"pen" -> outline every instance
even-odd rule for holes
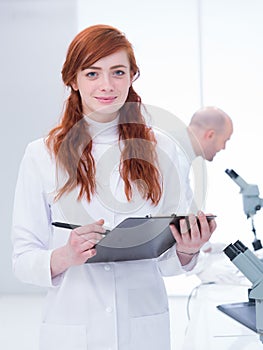
[[[70,223],[56,222],[52,222],[52,225],[57,227],[69,229],[74,229],[81,226],[82,225],[68,224]]]
[[[56,227],[64,228],[69,229],[74,229],[81,226],[81,225],[72,224],[60,222],[52,222],[52,225]],[[111,231],[107,229],[106,228],[106,232],[103,234],[105,235],[109,233]]]

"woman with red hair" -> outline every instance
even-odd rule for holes
[[[115,349],[121,350],[170,349],[168,301],[162,277],[178,274],[191,269],[195,264],[200,247],[209,239],[216,226],[215,221],[207,222],[204,212],[199,213],[200,230],[195,216],[189,215],[191,229],[187,230],[186,220],[181,220],[180,227],[184,234],[180,234],[173,225],[170,229],[177,243],[157,258],[112,262],[91,262],[96,253],[96,244],[103,236],[106,227],[113,228],[129,216],[138,217],[167,215],[183,211],[184,190],[180,186],[176,147],[168,137],[148,126],[144,118],[141,100],[132,85],[139,73],[132,47],[125,35],[115,28],[105,25],[94,25],[80,32],[70,44],[62,71],[62,79],[70,91],[61,120],[57,126],[45,138],[37,140],[28,145],[20,167],[15,198],[13,221],[13,266],[15,275],[24,282],[48,287],[47,301],[44,312],[40,335],[40,350]],[[72,230],[52,226],[53,221],[75,223],[83,225]]]

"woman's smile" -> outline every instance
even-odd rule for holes
[[[117,96],[96,96],[95,99],[99,102],[105,104],[110,104],[114,102],[115,102],[115,101],[117,98]]]

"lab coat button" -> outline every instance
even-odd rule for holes
[[[109,313],[111,313],[113,311],[112,306],[111,308],[110,306],[106,308],[106,312]]]
[[[104,268],[107,272],[108,271],[111,269],[109,265],[105,265]]]

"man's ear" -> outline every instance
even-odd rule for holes
[[[215,134],[215,130],[213,129],[210,129],[206,130],[205,134],[205,138],[208,139],[212,139],[213,138]]]

